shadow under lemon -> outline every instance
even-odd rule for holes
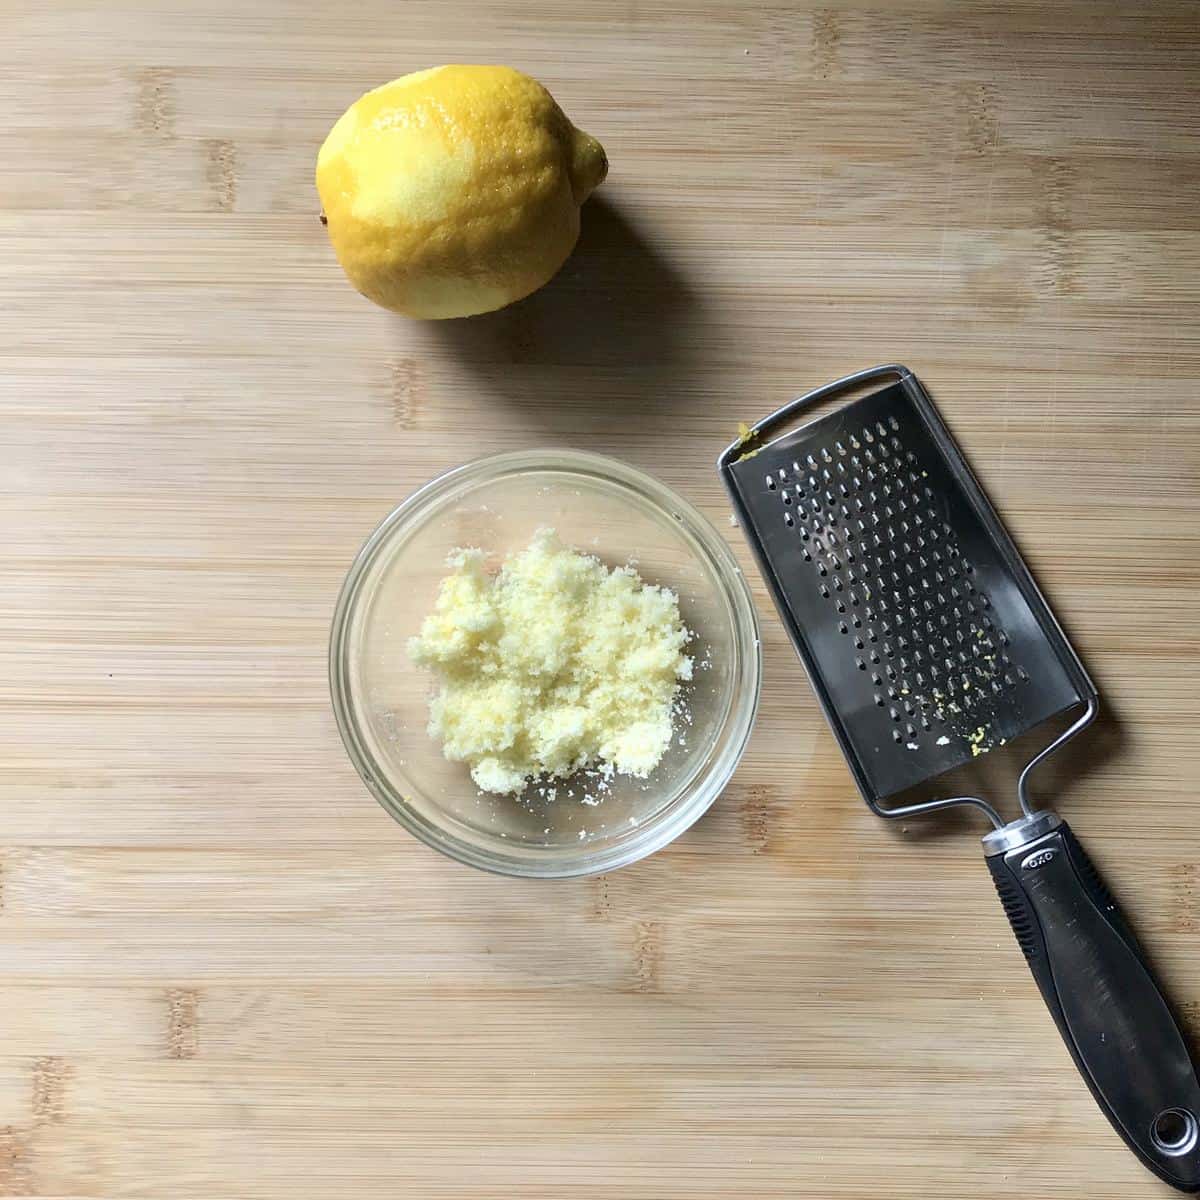
[[[501,310],[469,318],[429,322],[421,331],[427,347],[443,361],[471,372],[495,397],[531,405],[563,402],[565,389],[585,387],[588,400],[623,419],[642,410],[652,398],[656,407],[682,398],[688,391],[689,372],[703,354],[708,323],[700,300],[676,265],[638,228],[637,224],[606,198],[594,197],[581,210],[581,236],[572,254],[554,278],[535,293]]]

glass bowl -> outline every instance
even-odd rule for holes
[[[426,843],[459,861],[501,873],[535,877],[568,877],[603,872],[634,862],[668,844],[702,815],[725,787],[747,744],[759,699],[761,659],[757,622],[749,589],[727,545],[699,512],[655,479],[619,461],[581,451],[531,450],[489,457],[449,471],[418,490],[390,514],[367,540],[348,572],[336,606],[329,649],[333,707],[349,756],[369,789],[399,823]],[[410,663],[406,643],[432,608],[448,555],[458,547],[479,547],[495,569],[509,552],[524,549],[539,527],[552,526],[567,546],[597,556],[609,567],[632,563],[644,580],[676,591],[696,667],[693,682],[684,684],[685,715],[661,764],[645,779],[614,775],[608,790],[591,795],[584,780],[557,781],[556,796],[535,782],[519,798],[479,792],[465,764],[448,762],[427,729],[429,701],[436,688],[432,675]]]

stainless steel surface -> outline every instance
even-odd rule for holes
[[[1051,832],[1063,823],[1055,813],[1048,811],[1039,811],[1022,817],[983,836],[982,841],[986,857],[1005,853],[1027,845]]]
[[[885,808],[881,802],[963,764],[1077,705],[1086,707],[1085,715],[1033,761],[1037,763],[1089,722],[1095,711],[1095,690],[924,389],[907,368],[893,364],[857,373],[793,401],[754,426],[748,439],[725,450],[719,468],[785,622],[866,801],[882,816],[910,816],[961,804],[981,809],[997,827],[1004,824],[993,806],[972,795]],[[876,381],[887,385],[768,441],[797,415]]]
[[[961,806],[973,807],[984,813],[996,829],[1002,828],[1005,822],[993,805],[979,797],[969,796],[957,796],[910,804],[889,807],[882,814],[893,819],[910,817]]]
[[[1093,722],[1099,711],[1098,699],[1094,694],[1088,697],[1085,712],[1057,738],[1044,748],[1025,765],[1019,777],[1017,788],[1019,802],[1023,814],[1028,817],[1034,814],[1028,795],[1029,779],[1032,771],[1050,756]]]

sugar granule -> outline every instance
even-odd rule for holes
[[[643,582],[631,565],[610,570],[597,559],[566,548],[551,529],[540,529],[526,550],[508,557],[494,578],[484,572],[482,550],[461,548],[449,557],[452,573],[442,580],[434,609],[408,647],[412,661],[435,672],[441,687],[431,703],[429,733],[442,741],[445,758],[469,764],[474,782],[486,793],[517,794],[536,777],[563,778],[588,765],[644,779],[661,760],[672,739],[672,711],[681,683],[692,678],[692,660],[684,651],[691,636],[682,621],[675,593]]]

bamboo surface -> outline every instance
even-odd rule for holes
[[[1012,940],[968,821],[894,829],[865,810],[758,580],[711,465],[736,428],[808,387],[878,362],[904,361],[926,381],[1102,689],[1106,718],[1042,783],[1109,876],[1194,1033],[1200,1033],[1199,690],[1200,646],[1200,32],[1192,3],[716,2],[221,1],[5,2],[0,10],[0,630],[0,1195],[83,1200],[322,1197],[922,1200],[1167,1196],[1110,1131],[1075,1072]],[[436,472],[484,452],[561,444],[613,454],[654,472],[710,514],[753,580],[763,623],[766,685],[753,743],[733,783],[700,825],[654,859],[603,878],[554,885],[489,877],[445,861],[404,834],[368,796],[344,756],[328,702],[324,653],[333,600],[356,547],[392,505]],[[419,326],[374,308],[345,285],[318,220],[311,168],[324,131],[363,89],[440,61],[505,61],[540,77],[613,162],[572,259],[549,288],[510,310],[471,322]]]

